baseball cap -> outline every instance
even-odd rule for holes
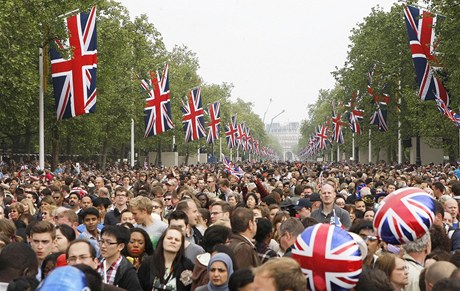
[[[302,198],[297,201],[295,206],[294,207],[294,208],[296,211],[299,210],[304,207],[306,208],[310,208],[312,207],[312,203],[311,203],[309,198]]]
[[[309,197],[310,202],[322,201],[321,200],[319,193],[312,193]]]

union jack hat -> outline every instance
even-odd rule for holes
[[[431,196],[421,189],[412,187],[406,187],[393,192],[382,201],[379,208],[376,213],[374,219],[374,227],[379,237],[384,241],[391,244],[398,245],[417,240],[427,232],[433,223],[435,216],[435,203]]]
[[[307,276],[307,284],[310,290],[314,291],[323,290],[348,290],[354,287],[357,283],[362,270],[362,255],[359,244],[346,230],[331,224],[317,224],[306,229],[298,236],[292,252],[292,257],[300,264],[302,271]]]

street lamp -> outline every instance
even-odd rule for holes
[[[265,118],[268,111],[270,105],[272,101],[272,100],[270,97],[268,105],[263,117],[263,123],[265,127]]]
[[[270,134],[272,125],[275,118],[276,118],[285,112],[284,108],[283,110],[272,118],[271,121],[270,126],[269,124],[268,134]]]

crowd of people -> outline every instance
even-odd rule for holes
[[[454,164],[417,166],[380,164],[372,165],[337,163],[267,162],[240,162],[245,175],[239,177],[229,174],[222,164],[204,164],[188,166],[133,169],[124,164],[113,164],[102,170],[94,163],[83,164],[67,162],[58,166],[55,171],[39,169],[34,162],[18,165],[13,162],[0,164],[0,290],[81,290],[81,284],[92,290],[294,290],[310,290],[308,280],[298,261],[292,258],[296,240],[305,229],[320,223],[333,224],[361,237],[368,248],[358,283],[352,290],[460,290],[460,233],[459,229],[460,171]],[[416,187],[431,195],[435,205],[435,219],[429,231],[415,241],[400,245],[382,241],[373,225],[374,216],[385,197],[393,192],[407,187]]]

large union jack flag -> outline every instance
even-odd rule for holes
[[[373,114],[371,117],[370,122],[370,124],[375,125],[377,125],[379,129],[381,132],[385,132],[388,131],[387,116],[387,111],[386,109],[378,108]]]
[[[403,244],[410,241],[414,241],[424,235],[430,228],[435,218],[434,214],[435,206],[434,201],[429,194],[418,188],[409,187],[400,189],[392,193],[384,199],[375,215],[374,222],[374,228],[377,229],[378,235],[381,239],[388,243],[395,244]]]
[[[94,112],[96,108],[96,81],[97,59],[96,9],[94,6],[88,14],[83,12],[67,18],[67,27],[70,35],[69,44],[72,49],[71,55],[71,59],[65,59],[56,49],[50,48],[51,64],[55,101],[57,109],[57,119],[60,120]],[[57,42],[61,49],[65,47],[61,43]]]
[[[342,127],[343,122],[342,122],[341,118],[341,114],[336,114],[334,110],[332,113],[333,134],[333,141],[339,144],[343,144],[344,142]]]
[[[416,79],[419,86],[419,95],[422,100],[435,100],[437,95],[449,106],[449,96],[446,90],[442,84],[434,75],[429,61],[436,62],[434,55],[435,47],[436,45],[434,27],[438,18],[428,11],[414,7],[404,5],[404,15],[409,37],[409,41],[416,73]]]
[[[174,127],[171,117],[169,80],[168,65],[166,64],[161,77],[160,77],[158,72],[150,71],[150,80],[141,80],[141,87],[148,92],[148,95],[144,109],[144,116],[146,127],[144,136],[146,137],[158,135]]]
[[[220,135],[220,102],[218,101],[211,104],[210,105],[208,114],[210,118],[210,120],[207,125],[208,129],[207,143],[210,144],[214,144],[215,140],[219,139]]]
[[[226,130],[225,133],[227,144],[230,149],[237,146],[237,128],[236,115],[232,115],[231,118],[231,122],[226,126],[225,127]]]
[[[360,134],[362,132],[360,123],[363,118],[364,114],[364,110],[354,109],[350,111],[352,112],[348,112],[348,119],[350,126],[351,129],[353,133]]]
[[[329,128],[325,125],[321,125],[318,129],[316,135],[318,143],[319,150],[322,150],[326,148],[328,137],[327,133],[328,129]]]
[[[183,113],[182,121],[185,132],[186,132],[185,137],[186,142],[197,140],[201,138],[206,136],[204,124],[204,111],[202,107],[201,92],[201,88],[194,88],[189,94],[188,98],[188,102],[182,108]]]
[[[348,290],[352,288],[357,284],[362,268],[362,255],[358,244],[348,232],[339,227],[328,224],[317,224],[306,229],[298,236],[292,251],[292,258],[296,260],[300,265],[303,273],[307,276],[309,290]]]
[[[241,123],[237,125],[237,138],[238,148],[240,148],[244,151],[246,151],[247,147],[246,142],[247,137],[244,122],[242,125]]]

